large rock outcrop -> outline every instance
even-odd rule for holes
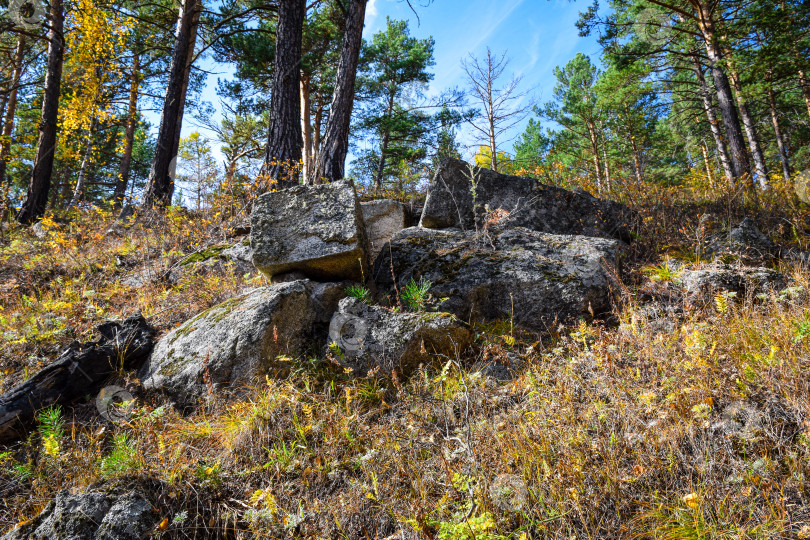
[[[512,318],[515,324],[537,331],[546,330],[557,321],[561,323],[583,316],[610,310],[612,297],[610,288],[624,243],[616,240],[579,236],[546,234],[520,227],[496,229],[485,235],[453,229],[440,230],[409,228],[398,233],[382,251],[375,264],[373,274],[377,287],[395,297],[393,273],[399,289],[412,279],[424,278],[433,282],[429,292],[436,298],[446,298],[440,309],[452,312],[463,320],[492,320]]]
[[[406,227],[407,212],[405,204],[392,200],[383,199],[360,203],[369,247],[370,261],[374,260],[384,244],[390,240],[395,234]]]
[[[447,158],[441,162],[431,182],[420,222],[422,227],[439,229],[457,227],[467,230],[483,230],[489,221],[496,220],[502,225],[520,226],[541,232],[613,238],[629,241],[631,211],[619,203],[595,198],[583,190],[569,191],[557,187],[545,185],[534,179],[500,174],[488,169],[473,167],[461,160]]]
[[[395,368],[398,374],[407,376],[422,364],[428,364],[434,361],[446,362],[448,358],[455,359],[471,343],[473,336],[468,326],[449,313],[413,313],[395,312],[382,307],[368,305],[355,298],[344,298],[332,318],[329,331],[331,341],[340,347],[344,365],[364,374],[378,367],[383,374],[390,374]]]
[[[193,405],[208,393],[209,389],[234,393],[253,383],[264,374],[284,368],[275,361],[279,355],[296,356],[318,346],[312,342],[317,334],[326,335],[326,326],[339,301],[345,294],[345,283],[314,283],[307,280],[300,280],[257,289],[213,307],[166,334],[157,344],[148,362],[140,372],[145,388],[162,390],[183,405]]]
[[[61,491],[45,508],[38,516],[4,535],[1,540],[140,540],[147,537],[154,528],[158,517],[153,511],[152,505],[141,495],[133,492],[119,495],[97,491],[90,491],[77,494]]]
[[[352,181],[347,180],[314,186],[299,186],[265,194],[256,199],[251,217],[251,247],[253,251],[253,263],[262,272],[271,277],[289,272],[298,271],[310,278],[325,281],[347,279],[359,281],[367,270],[366,240],[361,210]]]

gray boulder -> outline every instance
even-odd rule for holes
[[[698,305],[711,303],[717,293],[736,293],[739,298],[771,292],[779,291],[787,287],[787,276],[776,271],[760,267],[735,267],[723,264],[713,264],[682,270],[678,280],[679,284],[683,287],[686,303],[692,305]]]
[[[341,363],[359,373],[365,374],[378,367],[383,374],[389,375],[395,368],[399,375],[407,376],[422,364],[443,363],[449,358],[455,359],[472,341],[473,335],[468,326],[449,313],[413,313],[395,312],[382,307],[368,305],[355,298],[343,298],[332,318],[329,331],[330,340],[339,346],[342,354]]]
[[[4,535],[1,540],[139,540],[147,537],[154,528],[158,519],[150,504],[141,494],[131,493],[120,495],[96,491],[74,494],[61,490],[37,517]]]
[[[421,227],[432,228],[458,227],[467,230],[483,230],[486,224],[496,220],[502,225],[521,226],[537,231],[558,234],[572,234],[629,240],[631,235],[628,223],[632,216],[630,210],[619,203],[595,198],[583,190],[569,191],[557,187],[545,185],[534,179],[500,174],[488,169],[472,167],[462,160],[447,158],[441,162],[430,184],[420,223]],[[471,178],[475,178],[475,200]]]
[[[405,205],[397,201],[382,199],[361,203],[361,207],[369,248],[370,260],[374,260],[384,244],[390,240],[393,235],[406,227],[406,209]]]
[[[265,194],[256,199],[251,217],[251,247],[253,251],[253,263],[262,272],[269,276],[295,271],[299,271],[310,278],[325,281],[347,279],[359,281],[367,270],[366,241],[361,210],[352,181],[347,180],[314,186],[299,186]]]
[[[484,237],[456,229],[437,230],[409,227],[397,234],[376,260],[373,273],[377,286],[391,298],[395,298],[393,273],[399,290],[412,279],[424,278],[432,282],[429,293],[436,298],[447,298],[441,304],[441,309],[453,313],[463,320],[483,320],[512,319],[515,324],[542,332],[554,324],[611,310],[612,303],[611,284],[624,244],[616,240],[578,236],[551,235],[522,228],[496,229]]]
[[[746,217],[738,226],[726,232],[714,235],[708,241],[707,254],[718,257],[727,256],[738,258],[749,263],[765,260],[773,257],[777,254],[778,248],[770,239],[761,232],[752,219]]]
[[[157,344],[149,360],[139,374],[146,388],[162,390],[183,405],[193,405],[208,394],[210,384],[213,390],[228,389],[232,393],[237,392],[271,371],[284,371],[285,367],[277,362],[277,357],[284,355],[295,357],[318,345],[310,342],[318,333],[325,335],[326,326],[339,301],[345,294],[345,283],[313,283],[306,279],[292,282],[277,284],[254,290],[213,307],[166,334]]]

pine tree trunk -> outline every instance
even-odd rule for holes
[[[350,0],[346,22],[346,26],[337,71],[336,81],[324,138],[323,147],[319,154],[317,164],[314,173],[316,181],[331,181],[344,178],[345,162],[349,144],[349,131],[354,99],[356,74],[362,40],[363,25],[367,0]]]
[[[489,136],[489,144],[491,155],[491,169],[497,173],[499,165],[498,160],[496,141],[494,131],[494,124],[490,121]]]
[[[313,135],[311,155],[311,166],[309,170],[309,175],[306,179],[310,185],[314,184],[315,180],[314,170],[319,159],[321,148],[321,134],[323,114],[324,105],[323,96],[318,94],[316,101],[313,130]]]
[[[717,42],[717,38],[711,9],[704,2],[696,2],[698,9],[698,24],[703,36],[712,75],[729,147],[733,177],[738,180],[751,174],[749,159],[745,147],[745,143],[729,80],[721,65],[722,57]]]
[[[277,182],[278,188],[284,188],[297,185],[300,172],[301,148],[302,147],[300,97],[300,70],[303,24],[306,13],[306,0],[286,0],[278,3],[278,23],[276,31],[276,41],[275,58],[269,116],[270,120],[263,174]]]
[[[600,195],[602,192],[602,176],[601,165],[599,157],[599,151],[595,128],[592,123],[588,123],[589,138],[592,145],[593,158],[595,169],[597,191]]]
[[[637,142],[635,137],[631,130],[631,146],[633,155],[635,178],[636,176],[637,185],[640,186],[643,184],[644,180],[641,160]]]
[[[6,188],[7,184],[6,179],[7,162],[9,158],[11,140],[15,119],[19,83],[21,78],[21,74],[24,68],[23,63],[25,40],[25,36],[21,34],[18,37],[14,58],[14,65],[8,97],[3,118],[2,129],[2,133],[0,133],[0,197],[3,201],[7,199]]]
[[[610,166],[607,149],[607,144],[605,144],[603,148],[604,163],[605,173],[605,188],[607,193],[610,193],[612,189],[612,183],[610,170]]]
[[[778,117],[775,95],[772,87],[769,82],[768,89],[768,97],[771,119],[774,130],[782,168],[783,176],[786,182],[790,182],[791,178],[791,173],[787,150]]]
[[[709,159],[708,150],[705,141],[701,141],[701,148],[708,179],[712,190],[715,186],[715,182]]]
[[[87,171],[92,153],[92,145],[95,126],[96,123],[94,118],[88,131],[84,154],[82,160],[76,184],[68,208],[71,208],[77,206],[84,196],[85,182]]]
[[[301,124],[303,141],[302,150],[302,178],[306,180],[310,175],[312,151],[311,105],[310,84],[310,77],[302,73],[300,83],[301,105]]]
[[[807,77],[805,71],[799,66],[798,71],[799,81],[806,106],[808,113],[809,118],[810,116],[810,83],[808,83]]]
[[[748,139],[749,147],[754,163],[755,172],[758,177],[760,185],[766,189],[769,185],[769,180],[766,165],[756,129],[755,123],[744,95],[740,78],[735,68],[729,63],[729,71],[740,114]]]
[[[383,119],[383,130],[380,148],[380,156],[378,163],[377,171],[375,177],[376,190],[381,190],[384,171],[386,165],[387,151],[390,141],[390,128],[387,122],[392,118],[395,98],[395,93],[391,92],[389,95],[389,102],[387,108],[385,117]]]
[[[703,68],[697,55],[695,53],[692,58],[695,73],[699,83],[701,96],[704,108],[716,146],[717,154],[724,172],[728,185],[733,188],[735,184],[735,177],[725,144],[714,109],[709,88],[703,73]]]
[[[51,184],[57,139],[57,127],[63,62],[64,46],[63,26],[64,18],[62,0],[51,0],[50,15],[50,29],[48,33],[48,57],[38,143],[33,169],[25,201],[17,218],[20,223],[29,224],[43,216],[46,209]]]
[[[148,184],[143,203],[144,207],[165,206],[171,204],[174,187],[173,169],[176,164],[176,156],[179,145],[180,131],[190,68],[188,60],[193,53],[196,31],[196,22],[199,16],[199,0],[184,0],[178,21],[167,86],[155,152],[149,176]]]
[[[140,77],[140,56],[138,52],[134,52],[133,63],[130,79],[130,88],[128,102],[128,109],[125,130],[125,145],[123,155],[119,164],[119,168],[118,177],[114,188],[113,201],[115,207],[121,207],[126,193],[130,172],[135,133],[137,125],[137,102]]]

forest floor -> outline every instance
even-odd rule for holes
[[[626,290],[610,321],[585,322],[541,339],[512,330],[508,321],[476,327],[476,343],[468,355],[422,370],[408,380],[351,376],[319,357],[292,360],[290,376],[258,385],[247,400],[223,403],[214,396],[204,408],[185,415],[141,391],[134,374],[122,374],[119,383],[137,396],[136,408],[124,423],[112,424],[96,414],[93,400],[40,419],[39,427],[26,441],[0,450],[0,532],[36,516],[58,491],[95,485],[141,487],[161,517],[155,538],[439,538],[443,539],[572,538],[810,538],[810,270],[773,261],[772,265],[793,279],[790,289],[760,298],[727,298],[699,307],[683,305],[682,315],[665,322],[650,319],[638,293],[651,276],[662,282],[673,279],[665,257],[695,262],[695,249],[710,231],[736,225],[746,213],[739,206],[663,190],[636,201],[639,221],[624,273]],[[227,237],[228,226],[211,216],[170,209],[165,219],[111,234],[112,215],[99,210],[84,210],[65,225],[46,219],[38,230],[5,227],[0,234],[0,392],[8,390],[48,363],[72,340],[90,341],[99,322],[141,312],[161,334],[206,308],[267,281],[256,272],[240,274],[226,265],[201,273],[181,272],[164,279],[186,256],[239,239]],[[775,194],[754,215],[761,229],[779,245],[805,247],[810,243],[810,212],[784,204],[784,194]],[[499,382],[481,373],[481,366],[508,360],[524,365],[514,380]]]

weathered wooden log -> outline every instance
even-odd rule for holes
[[[0,444],[7,443],[26,436],[34,424],[36,412],[45,407],[58,404],[66,405],[99,391],[110,377],[124,370],[136,369],[147,359],[153,347],[154,330],[140,314],[125,319],[122,323],[106,322],[97,327],[101,336],[98,341],[81,344],[75,341],[61,352],[55,361],[15,388],[0,396]]]

